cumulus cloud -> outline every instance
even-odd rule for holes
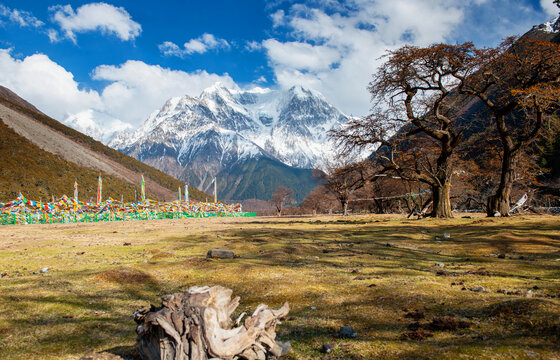
[[[263,46],[267,51],[267,53],[275,67],[287,67],[299,70],[308,70],[313,71],[326,70],[330,68],[332,64],[339,60],[341,55],[337,49],[327,46],[316,46],[302,42],[287,42],[283,43],[273,39],[268,39],[263,42]]]
[[[189,41],[183,44],[183,49],[173,42],[167,41],[158,46],[159,50],[166,56],[174,56],[183,57],[195,53],[202,54],[213,49],[230,49],[230,44],[224,39],[220,39],[209,33],[204,33],[203,35],[197,38],[189,40]]]
[[[277,83],[285,88],[300,84],[320,91],[344,112],[359,116],[367,114],[370,108],[370,96],[366,89],[372,75],[381,62],[379,58],[389,50],[408,44],[422,46],[440,42],[453,42],[462,39],[457,34],[474,34],[473,29],[484,29],[484,34],[479,34],[489,41],[498,41],[501,37],[514,34],[519,29],[531,29],[529,22],[535,21],[537,12],[524,6],[513,8],[504,0],[373,0],[319,1],[309,0],[302,3],[293,3],[284,11],[271,9],[273,26],[287,30],[286,41],[272,37],[262,42]],[[476,23],[489,8],[491,19],[484,18],[484,24]]]
[[[59,25],[64,37],[68,38],[76,43],[76,33],[92,31],[101,31],[102,33],[111,34],[116,36],[123,41],[134,40],[141,32],[141,25],[133,21],[129,13],[123,8],[100,2],[101,3],[92,3],[83,5],[75,10],[69,5],[57,5],[48,8],[52,13],[52,20]],[[52,36],[48,36],[52,38],[60,38]]]
[[[106,65],[98,66],[93,72],[93,79],[109,81],[109,85],[104,88],[101,95],[103,103],[107,109],[124,121],[138,126],[151,112],[160,107],[171,97],[186,94],[193,96],[199,94],[206,88],[217,82],[222,82],[226,87],[236,88],[236,84],[228,74],[221,75],[211,74],[205,71],[188,72],[167,69],[157,65],[150,65],[140,61],[130,60],[119,66]]]
[[[77,112],[85,108],[98,108],[102,106],[101,99],[96,91],[81,89],[71,73],[42,54],[36,54],[20,59],[13,57],[10,49],[0,49],[0,84],[9,88],[25,99],[29,101],[42,111],[55,118],[61,120],[72,113]]]
[[[560,10],[557,5],[556,5],[551,1],[553,0],[540,0],[540,4],[544,11],[550,16],[558,16]]]
[[[35,28],[43,26],[45,22],[43,22],[32,15],[32,13],[23,10],[11,9],[0,3],[0,19],[3,18],[15,23],[22,27],[35,27]]]
[[[92,73],[93,79],[108,82],[101,92],[83,88],[74,78],[73,74],[43,54],[36,54],[20,59],[14,57],[9,49],[0,49],[0,84],[11,89],[51,117],[68,123],[83,119],[83,124],[89,124],[94,121],[104,129],[124,128],[128,125],[137,127],[155,110],[161,107],[164,102],[171,97],[187,94],[193,96],[198,95],[206,88],[218,81],[231,88],[238,87],[228,74],[221,75],[213,74],[203,71],[187,72],[167,69],[157,65],[150,65],[140,61],[128,61],[118,66],[102,65],[95,68]]]

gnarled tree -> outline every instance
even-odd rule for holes
[[[492,113],[502,145],[500,181],[495,193],[487,199],[487,216],[497,215],[508,216],[510,208],[512,186],[514,182],[519,157],[523,150],[537,139],[547,118],[546,114],[559,105],[560,89],[558,81],[560,77],[560,45],[550,42],[527,39],[508,38],[498,47],[481,53],[477,60],[481,70],[472,75],[456,73],[452,74],[461,82],[458,88],[460,93],[477,97]]]
[[[452,90],[462,82],[455,75],[466,77],[476,72],[478,64],[476,60],[479,52],[471,42],[459,45],[436,44],[426,48],[406,46],[387,54],[385,62],[374,75],[369,87],[375,107],[372,114],[364,118],[351,120],[347,127],[332,133],[339,144],[350,150],[372,146],[380,147],[376,154],[376,159],[383,172],[393,172],[405,180],[425,183],[431,187],[433,201],[431,217],[452,217],[450,194],[454,152],[461,140],[463,130],[456,120],[455,103],[462,100]],[[426,151],[429,147],[434,151]]]

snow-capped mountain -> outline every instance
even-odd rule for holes
[[[141,127],[133,132],[123,132],[116,135],[109,145],[181,179],[196,181],[192,184],[203,189],[211,177],[225,173],[236,173],[236,168],[250,160],[255,161],[265,158],[285,167],[308,169],[324,166],[324,161],[333,157],[333,148],[328,138],[328,131],[346,122],[348,118],[328,102],[320,93],[297,86],[285,91],[257,88],[246,91],[229,89],[218,83],[203,91],[199,97],[182,96],[169,99],[161,109],[151,114]],[[222,184],[221,188],[224,192],[229,184]]]

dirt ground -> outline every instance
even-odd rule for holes
[[[130,316],[140,306],[160,303],[160,296],[200,285],[221,285],[231,288],[242,300],[235,316],[243,311],[251,312],[261,302],[277,308],[287,300],[292,308],[289,316],[277,329],[280,340],[291,342],[293,349],[286,359],[513,359],[560,359],[560,216],[522,216],[494,219],[462,214],[451,220],[413,220],[391,215],[295,217],[219,218],[78,224],[30,225],[0,227],[0,334],[0,359],[22,359],[136,358],[134,324]],[[232,249],[240,257],[226,260],[206,259],[206,252],[212,248]],[[336,336],[340,326],[351,326],[358,332],[355,338],[347,339]],[[321,351],[323,343],[332,345],[333,351],[327,354]]]

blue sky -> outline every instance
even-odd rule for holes
[[[247,88],[254,87],[286,88],[298,84],[318,90],[345,113],[360,116],[368,112],[370,105],[366,87],[384,52],[408,44],[423,46],[436,42],[455,42],[472,41],[479,46],[494,46],[505,36],[520,34],[554,17],[559,12],[550,0],[515,1],[499,0],[319,0],[298,1],[286,0],[264,1],[233,0],[195,1],[190,0],[157,2],[141,0],[96,2],[86,1],[32,0],[0,1],[0,84],[10,88],[51,116],[62,121],[77,119],[115,128],[136,127],[153,111],[159,108],[168,97],[186,94],[195,96],[218,80],[231,87]]]

